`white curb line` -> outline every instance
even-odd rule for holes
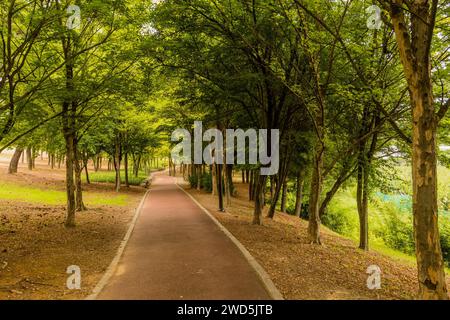
[[[139,217],[146,199],[151,190],[150,188],[145,194],[142,199],[138,207],[131,223],[128,229],[126,234],[121,242],[116,254],[106,271],[89,296],[86,297],[85,300],[96,300],[100,293],[104,288],[114,274],[121,257],[135,227],[138,217]]]
[[[284,300],[282,295],[270,278],[268,274],[260,264],[256,260],[237,238],[232,235],[208,210],[204,207],[190,194],[179,185],[177,180],[175,183],[185,194],[189,196],[200,209],[209,216],[222,232],[224,232],[228,237],[237,247],[241,252],[251,266],[255,271],[262,282],[266,290],[269,294],[273,300]]]

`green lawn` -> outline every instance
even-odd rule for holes
[[[438,197],[441,201],[444,198],[450,199],[450,169],[443,166],[439,165],[437,170],[438,190]],[[412,193],[412,183],[411,172],[412,170],[410,166],[405,165],[397,167],[397,174],[401,180],[394,181],[394,185],[400,190],[405,193],[410,194]]]
[[[5,200],[19,201],[50,205],[66,205],[66,195],[65,191],[52,189],[42,189],[37,187],[21,185],[10,183],[0,182],[0,199]],[[129,196],[120,194],[116,195],[102,193],[90,192],[85,191],[83,194],[83,200],[87,206],[103,205],[122,206],[127,206]],[[90,173],[90,178],[91,182],[109,183],[113,184],[115,181],[115,171],[102,171],[100,172],[94,172]],[[148,175],[141,171],[137,177],[134,177],[130,172],[129,180],[130,184],[136,186],[140,184],[147,179]],[[124,183],[124,172],[122,169],[121,176],[122,183]],[[85,178],[83,175],[83,180],[85,183]]]
[[[42,189],[34,187],[23,186],[7,183],[0,183],[0,199],[5,200],[21,201],[26,202],[49,205],[62,205],[66,204],[66,195],[65,191],[61,191],[48,189]],[[128,203],[128,195],[106,195],[101,193],[89,192],[83,192],[84,201],[87,206],[92,205],[101,205],[124,206]]]
[[[114,184],[115,182],[115,171],[100,171],[98,172],[90,172],[89,177],[91,182],[107,183],[111,183]],[[138,186],[145,181],[148,177],[148,176],[145,172],[141,171],[140,171],[137,178],[131,173],[133,172],[129,172],[129,181],[130,185],[137,186]],[[125,183],[125,174],[124,170],[121,170],[121,175],[120,173],[122,185],[123,184]],[[86,180],[84,176],[83,177],[83,181],[85,181]]]

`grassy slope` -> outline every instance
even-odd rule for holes
[[[330,210],[344,214],[349,218],[351,225],[345,228],[345,232],[341,232],[340,235],[355,242],[355,243],[359,242],[357,207],[355,198],[350,190],[346,190],[338,193],[330,204]],[[390,248],[385,244],[383,240],[371,234],[370,237],[370,247],[375,250],[394,258],[399,259],[412,264],[415,264],[415,257]],[[370,222],[376,217],[382,216],[382,212],[379,208],[372,204],[369,205],[369,227],[372,223]]]
[[[350,224],[339,234],[355,242],[359,242],[358,219],[357,208],[354,188],[349,188],[338,192],[330,204],[329,209],[331,211],[344,215]],[[370,228],[370,244],[371,248],[390,257],[404,261],[415,266],[416,260],[414,255],[404,253],[397,250],[393,249],[386,245],[382,238],[377,237]],[[450,198],[450,169],[441,166],[438,169],[439,199],[445,197]],[[369,206],[369,227],[375,224],[378,228],[383,222],[383,218],[385,214],[382,207],[380,207],[376,201],[372,201]],[[406,193],[411,183],[411,179],[410,174],[411,168],[407,166],[398,167],[397,175],[404,181],[397,181],[396,187]],[[446,270],[450,273],[450,269]]]
[[[321,230],[323,246],[310,245],[307,235],[308,222],[286,214],[277,212],[274,220],[264,218],[264,226],[252,226],[253,203],[247,200],[247,185],[236,183],[237,197],[232,199],[231,205],[227,207],[225,214],[217,212],[217,199],[209,193],[186,187],[188,191],[220,221],[232,234],[238,238],[270,275],[275,284],[287,299],[413,299],[417,292],[417,273],[414,257],[389,248],[379,239],[371,239],[371,250],[367,252],[357,249],[357,237],[340,235],[324,226]],[[378,265],[382,271],[382,290],[368,290],[366,285],[367,277],[367,268],[371,265]],[[357,213],[353,196],[350,192],[339,194],[334,207],[351,213],[357,224]]]
[[[0,199],[17,201],[48,205],[62,205],[66,203],[66,194],[64,191],[48,189],[41,189],[35,186],[25,186],[7,182],[9,183],[2,182],[0,185]],[[113,196],[100,193],[86,191],[83,195],[86,205],[106,205],[125,206],[128,202],[128,195],[115,195]]]
[[[307,221],[291,216],[277,212],[274,220],[264,218],[264,226],[255,226],[251,224],[252,219],[253,205],[247,198],[247,185],[237,184],[238,196],[232,200],[231,206],[228,206],[225,214],[217,212],[217,200],[207,193],[186,187],[188,191],[220,221],[250,252],[269,274],[286,299],[409,299],[415,296],[417,285],[415,267],[411,264],[401,263],[386,255],[380,254],[373,250],[366,252],[358,249],[354,242],[324,227],[321,232],[324,245],[320,246],[310,245],[307,236]],[[367,268],[371,265],[376,265],[380,267],[383,273],[381,290],[367,290]]]

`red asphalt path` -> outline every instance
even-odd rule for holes
[[[145,300],[149,299],[166,300],[268,300],[270,297],[256,273],[234,244],[202,210],[181,190],[176,186],[174,178],[163,174],[156,174],[153,179],[151,190],[144,203],[132,234],[114,273],[96,299],[116,299],[121,300],[130,299]]]

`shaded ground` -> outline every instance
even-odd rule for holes
[[[353,241],[346,239],[322,226],[322,234],[323,246],[309,245],[307,238],[307,222],[287,214],[277,213],[274,220],[264,219],[264,226],[255,226],[251,224],[253,203],[247,200],[247,185],[236,184],[238,192],[238,197],[232,199],[232,205],[227,209],[227,213],[218,213],[217,208],[217,201],[211,194],[191,189],[185,188],[224,225],[251,253],[265,269],[271,277],[273,281],[286,299],[414,299],[418,288],[416,268],[410,264],[402,261],[398,261],[374,251],[366,252],[359,250]],[[378,265],[382,271],[382,288],[378,290],[368,290],[367,285],[368,275],[365,270],[372,265]]]
[[[88,295],[101,277],[114,256],[145,190],[141,188],[134,188],[121,192],[121,205],[93,205],[88,202],[95,203],[97,198],[116,200],[117,195],[113,190],[113,186],[106,184],[93,184],[84,188],[87,199],[88,212],[77,213],[77,227],[73,229],[66,229],[63,224],[65,214],[64,205],[47,205],[44,192],[42,203],[36,202],[30,203],[13,200],[0,199],[0,300],[5,299],[81,299]],[[19,186],[60,191],[64,191],[64,171],[47,169],[46,161],[38,161],[36,169],[30,173],[22,163],[19,169],[20,173],[16,175],[7,175],[7,160],[3,154],[0,163],[0,186]],[[81,269],[82,282],[80,290],[68,290],[66,286],[67,267],[71,265],[78,265]]]

